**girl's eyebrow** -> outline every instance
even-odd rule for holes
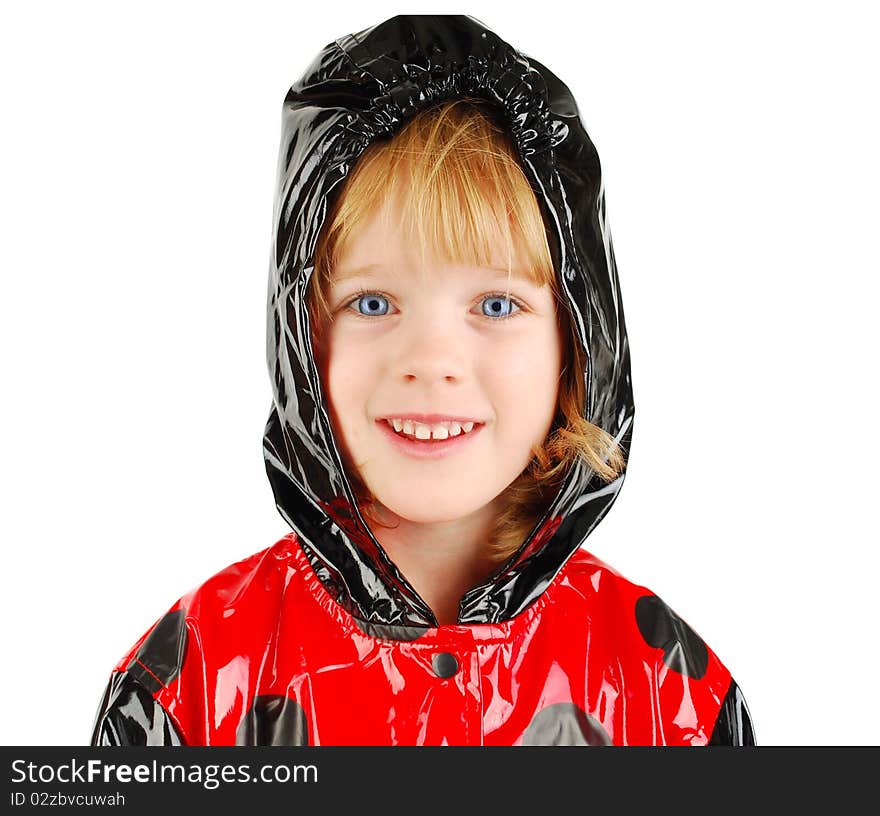
[[[335,271],[332,277],[332,283],[335,284],[341,283],[352,278],[368,275],[372,272],[386,270],[385,266],[379,263],[373,263],[364,265]],[[506,279],[510,276],[516,278],[529,279],[517,269],[509,270],[505,268],[490,266],[478,266],[477,268],[487,271],[498,273],[493,277]]]
[[[368,274],[373,271],[383,269],[382,265],[377,263],[373,263],[362,266],[356,267],[341,271],[335,270],[332,276],[332,283],[339,283],[352,278]]]

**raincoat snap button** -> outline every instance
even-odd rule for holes
[[[459,665],[455,656],[449,653],[438,653],[433,657],[432,664],[433,670],[437,676],[444,679],[452,676],[457,672]]]

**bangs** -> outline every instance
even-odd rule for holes
[[[358,227],[381,212],[384,228],[402,235],[417,248],[424,269],[425,260],[459,265],[498,266],[513,275],[521,275],[538,286],[550,285],[556,296],[558,289],[543,221],[535,195],[521,167],[507,133],[495,121],[487,104],[478,99],[458,98],[419,114],[391,139],[372,143],[359,159],[320,234],[315,254],[314,303],[329,318],[325,297],[338,259]],[[389,212],[400,212],[399,223],[390,223]],[[386,207],[390,200],[400,203],[398,208]]]

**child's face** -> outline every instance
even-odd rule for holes
[[[423,523],[458,520],[484,509],[521,473],[531,459],[531,447],[544,441],[556,412],[562,348],[551,290],[516,274],[508,282],[508,271],[430,262],[420,271],[417,252],[412,252],[397,230],[384,228],[377,213],[349,241],[339,259],[328,297],[334,318],[324,332],[323,375],[337,438],[368,489],[386,508],[409,521]],[[386,419],[406,419],[419,414],[435,414],[476,422],[473,432],[443,441],[408,441],[395,432]],[[397,205],[389,203],[392,224],[397,224]],[[499,243],[496,266],[502,267],[503,247]],[[492,314],[513,315],[507,320]]]

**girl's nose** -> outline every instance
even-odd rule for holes
[[[396,365],[398,376],[408,381],[418,381],[428,385],[440,382],[457,382],[462,378],[465,368],[465,352],[462,338],[447,326],[434,321],[428,321],[413,326],[407,338],[402,342]]]

